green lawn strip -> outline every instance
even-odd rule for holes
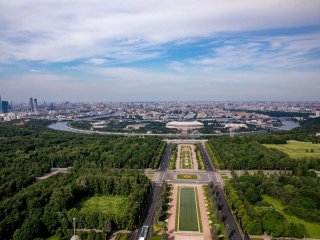
[[[115,240],[127,240],[129,236],[129,233],[118,233],[115,238]]]
[[[198,220],[197,206],[195,189],[192,187],[184,187],[180,188],[180,201],[179,222],[179,231],[199,231]]]
[[[57,236],[53,236],[51,237],[46,239],[49,240],[61,240],[61,238]]]
[[[220,160],[218,158],[209,144],[209,143],[206,142],[205,144],[205,148],[211,160],[211,161],[215,168],[219,169],[221,164]]]
[[[286,144],[263,144],[265,147],[272,148],[279,150],[286,153],[287,154],[292,158],[294,159],[307,157],[320,158],[320,144],[316,144],[303,142],[290,142]]]
[[[159,235],[155,235],[151,237],[151,240],[161,240],[162,238],[163,237]]]
[[[196,187],[195,186],[194,192],[195,190],[196,200],[198,214],[198,218],[200,230],[201,234],[203,232],[202,219],[200,211],[199,199],[198,195],[198,191]]]
[[[194,180],[198,179],[197,175],[189,174],[178,174],[177,177],[177,179],[190,180],[190,179]]]
[[[177,145],[175,144],[172,149],[172,150],[169,160],[168,169],[171,170],[175,170],[176,168],[177,152]]]
[[[198,164],[198,166],[199,170],[203,170],[205,169],[204,166],[203,158],[200,150],[198,146],[196,144],[195,149],[196,157]]]
[[[79,203],[77,205],[78,208],[81,208],[80,212],[95,212],[110,213],[115,214],[120,217],[124,216],[124,212],[127,202],[127,198],[125,197],[120,196],[102,195],[96,195],[91,197],[85,198]]]
[[[145,174],[149,180],[152,180],[154,175],[154,173],[149,173]]]
[[[180,200],[180,187],[178,187],[177,192],[178,190],[177,195],[177,201],[175,221],[175,230],[178,231],[179,217]]]
[[[284,215],[284,216],[287,220],[288,221],[294,223],[300,223],[304,225],[311,238],[319,238],[320,236],[320,223],[314,223],[308,222],[302,219],[292,215],[290,215],[284,212],[284,207],[279,200],[267,195],[263,195],[263,199],[267,202],[271,204],[275,209],[275,210]]]

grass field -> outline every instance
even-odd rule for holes
[[[290,222],[296,223],[300,223],[304,224],[305,227],[309,234],[309,237],[314,238],[320,238],[320,223],[311,223],[292,215],[290,215],[284,212],[284,207],[279,200],[276,199],[267,195],[263,195],[263,199],[267,202],[271,204],[276,210],[277,211],[284,215],[286,219]]]
[[[286,144],[265,144],[263,145],[269,148],[274,148],[284,152],[288,154],[291,158],[295,159],[299,158],[308,157],[320,158],[320,144],[315,144],[303,142],[289,142]]]
[[[192,169],[193,167],[192,160],[191,147],[189,146],[183,146],[181,147],[180,160],[180,168],[183,169]]]
[[[190,187],[180,187],[179,192],[180,190],[179,197],[179,202],[178,200],[179,206],[178,227],[178,231],[195,231],[199,232],[200,230],[200,225],[199,220],[201,217],[198,212],[198,207],[196,197],[196,188]]]
[[[78,208],[81,208],[81,212],[95,212],[110,213],[115,214],[120,217],[124,216],[124,212],[127,202],[127,198],[118,196],[94,196],[84,199],[79,203],[77,205]]]
[[[190,179],[195,180],[198,178],[197,175],[189,174],[178,174],[177,177],[177,179],[190,180]]]

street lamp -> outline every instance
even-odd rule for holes
[[[76,236],[76,230],[75,223],[76,219],[77,218],[73,217],[73,224],[74,230],[74,234],[71,239],[72,240],[80,240],[80,238],[77,234]]]
[[[77,218],[73,217],[73,223],[74,231],[74,235],[76,235],[75,226],[75,221],[76,219]]]

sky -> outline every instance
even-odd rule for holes
[[[13,0],[0,2],[0,95],[5,99],[17,102],[27,102],[29,97],[35,97],[40,101],[84,101],[88,102],[105,101],[259,101],[320,101],[320,0],[270,0],[266,1],[248,0],[123,0],[116,1],[99,0]]]

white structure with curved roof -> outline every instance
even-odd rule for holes
[[[178,129],[185,130],[199,129],[204,127],[204,124],[200,122],[196,121],[188,122],[186,122],[173,121],[166,124],[167,129],[168,128],[174,128]]]

